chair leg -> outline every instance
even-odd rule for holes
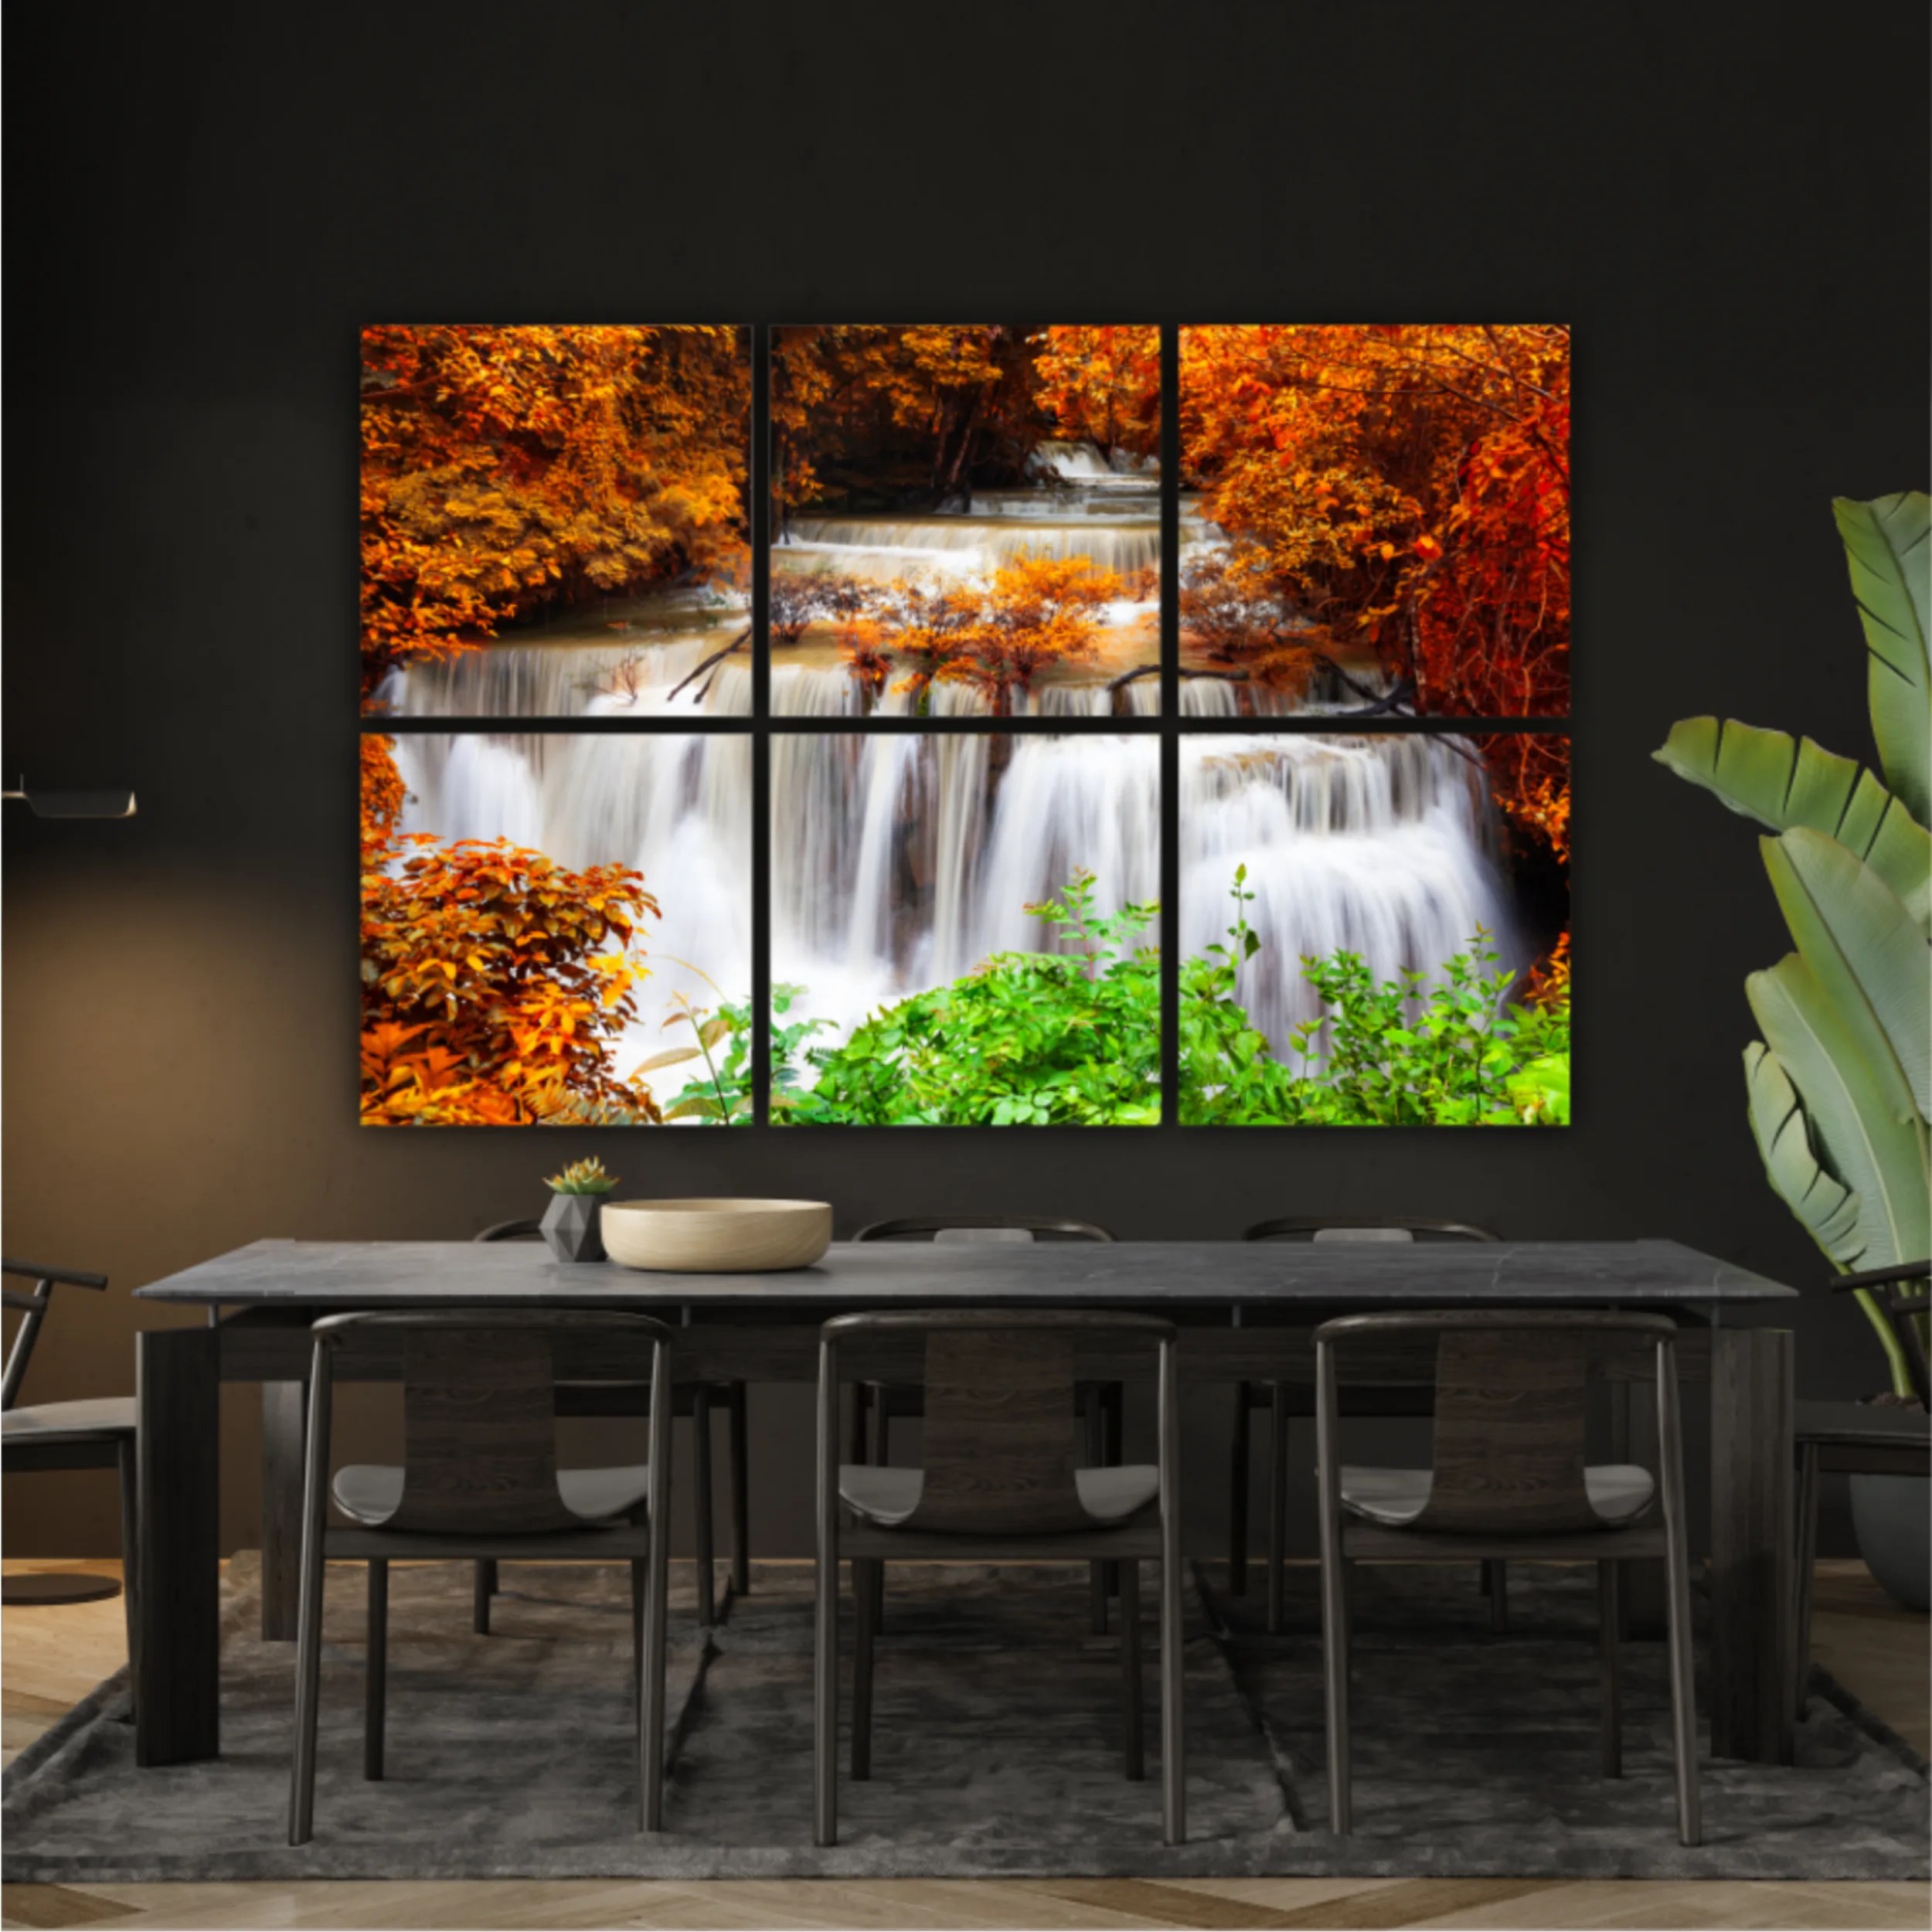
[[[642,1725],[645,1658],[645,1636],[646,1597],[648,1587],[648,1566],[645,1559],[634,1558],[631,1560],[631,1613],[633,1658],[633,1682],[637,1716],[640,1728]]]
[[[1680,1420],[1677,1410],[1673,1362],[1668,1379],[1660,1368],[1659,1409],[1660,1461],[1667,1547],[1668,1641],[1672,1706],[1672,1723],[1680,1842],[1688,1847],[1701,1844],[1701,1803],[1697,1756],[1697,1719],[1693,1658],[1688,1536],[1685,1515]]]
[[[473,1628],[475,1634],[486,1635],[490,1632],[491,1600],[499,1588],[497,1560],[483,1559],[476,1560],[474,1566],[473,1593]]]
[[[1160,1567],[1161,1589],[1162,1749],[1163,1835],[1165,1844],[1178,1847],[1186,1839],[1185,1684],[1185,1634],[1178,1539],[1164,1536],[1164,1553]]]
[[[1119,1467],[1124,1460],[1124,1389],[1118,1382],[1100,1384],[1099,1393],[1102,1423],[1104,1466]],[[1107,1593],[1109,1597],[1118,1597],[1120,1587],[1118,1561],[1108,1561],[1103,1565]]]
[[[1121,1647],[1123,1672],[1124,1757],[1125,1777],[1131,1781],[1140,1781],[1145,1777],[1144,1699],[1142,1672],[1142,1645],[1138,1585],[1140,1566],[1138,1560],[1125,1559],[1117,1562]]]
[[[1231,1454],[1227,1587],[1230,1595],[1245,1595],[1247,1582],[1247,1520],[1250,1491],[1250,1383],[1243,1382],[1236,1385]]]
[[[1290,1434],[1287,1385],[1275,1383],[1270,1389],[1267,1545],[1267,1628],[1270,1635],[1281,1633],[1284,1618],[1285,1553]]]
[[[1485,1589],[1489,1600],[1491,1629],[1493,1634],[1505,1634],[1508,1629],[1507,1566],[1505,1560],[1487,1560],[1484,1565],[1486,1580]]]
[[[711,1400],[709,1388],[701,1384],[693,1390],[692,1417],[693,1526],[698,1621],[701,1628],[709,1628],[716,1623],[713,1498]]]
[[[1085,1460],[1090,1468],[1102,1466],[1106,1454],[1105,1432],[1099,1387],[1090,1383],[1083,1392]],[[1108,1594],[1106,1565],[1100,1562],[1090,1563],[1090,1627],[1095,1635],[1105,1635],[1108,1628]]]
[[[735,1380],[728,1385],[728,1428],[727,1446],[731,1540],[731,1584],[736,1594],[747,1594],[750,1584],[750,1551],[748,1494],[748,1424],[746,1383]]]
[[[1349,1640],[1346,1562],[1342,1553],[1339,1526],[1332,1520],[1332,1512],[1324,1508],[1322,1524],[1321,1576],[1325,1691],[1331,1829],[1337,1836],[1349,1834],[1352,1827],[1352,1771],[1349,1716]]]
[[[137,1594],[139,1587],[138,1496],[135,1438],[131,1435],[121,1438],[117,1451],[123,1571],[122,1590],[128,1659],[128,1716],[133,1719],[138,1682],[138,1621]]]
[[[838,1560],[835,1549],[826,1549],[822,1537],[815,1563],[815,1669],[814,1685],[815,1741],[815,1844],[828,1847],[837,1842],[837,1752],[838,1713]]]
[[[379,1781],[384,1776],[386,1677],[386,1639],[388,1606],[388,1562],[374,1558],[368,1563],[367,1627],[365,1692],[364,1779]]]
[[[852,1777],[855,1782],[869,1780],[877,1599],[876,1594],[882,1580],[883,1563],[870,1560],[853,1560],[851,1567],[856,1614],[852,1726],[851,1749]]]
[[[1811,1630],[1818,1507],[1819,1450],[1815,1442],[1800,1444],[1797,1491],[1797,1532],[1794,1566],[1795,1597],[1793,1619],[1793,1643],[1794,1658],[1794,1713],[1801,1721],[1808,1704],[1811,1667]]]
[[[1621,1564],[1617,1560],[1605,1560],[1598,1563],[1598,1591],[1601,1670],[1601,1714],[1600,1772],[1605,1777],[1615,1778],[1621,1776],[1621,1723],[1619,1642],[1621,1631]]]
[[[298,1600],[295,1713],[288,1835],[291,1846],[306,1845],[312,1838],[324,1600],[325,1585],[325,1551],[331,1404],[326,1385],[311,1390],[305,1445],[302,1540]]]

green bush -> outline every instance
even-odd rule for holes
[[[881,1009],[837,1045],[809,1043],[828,1022],[788,1019],[804,988],[782,984],[773,988],[772,1111],[780,1122],[871,1125],[1158,1124],[1161,1047],[1158,952],[1142,942],[1159,909],[1134,903],[1109,917],[1096,912],[1094,878],[1080,871],[1056,899],[1026,910],[1073,940],[1072,951],[993,954],[972,975]],[[1181,963],[1179,1019],[1180,1119],[1193,1125],[1560,1125],[1569,1122],[1569,1004],[1509,1005],[1512,980],[1480,928],[1466,951],[1442,964],[1429,991],[1418,972],[1378,983],[1359,956],[1345,951],[1301,964],[1324,1011],[1296,1031],[1298,1067],[1279,1061],[1240,1002],[1242,969],[1261,949],[1245,909],[1255,896],[1237,870],[1228,939]],[[723,1005],[712,1022],[726,1051],[671,1111],[717,1121],[748,1116],[749,1005]]]
[[[1161,1115],[1158,954],[1140,943],[1158,908],[1131,903],[1111,917],[1096,913],[1093,876],[1080,871],[1058,897],[1027,911],[1073,938],[1073,952],[995,954],[969,976],[892,1005],[862,1023],[842,1046],[808,1049],[816,1078],[809,1090],[773,1077],[777,1117],[797,1123],[883,1125],[1156,1125]]]
[[[1406,971],[1395,981],[1376,981],[1361,956],[1344,950],[1325,960],[1304,957],[1303,973],[1325,1009],[1294,1031],[1300,1071],[1277,1061],[1239,1002],[1240,968],[1260,950],[1245,913],[1253,896],[1240,868],[1231,893],[1236,909],[1227,945],[1211,944],[1204,957],[1182,963],[1181,1117],[1185,1124],[1350,1125],[1561,1125],[1570,1121],[1568,1001],[1549,1008],[1507,1004],[1514,974],[1496,968],[1498,954],[1480,927],[1465,951],[1442,963],[1433,990],[1423,991],[1424,975]]]

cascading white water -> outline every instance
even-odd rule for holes
[[[808,988],[797,1012],[832,1020],[842,1035],[882,1004],[962,976],[995,951],[1049,949],[1052,931],[1024,909],[1057,893],[1081,866],[1095,873],[1103,910],[1158,896],[1158,748],[1154,740],[1110,736],[1015,738],[998,777],[992,735],[774,736],[773,979]]]
[[[393,740],[397,769],[409,794],[400,829],[446,839],[505,838],[573,869],[619,862],[638,869],[662,917],[644,921],[641,942],[652,971],[638,996],[638,1017],[622,1039],[614,1070],[626,1077],[640,1061],[672,1046],[691,1043],[689,1028],[663,1030],[679,992],[708,1009],[749,992],[751,968],[750,740],[732,736],[397,734]],[[683,1087],[689,1068],[668,1069],[652,1083],[661,1102]]]
[[[1150,513],[1132,518],[1057,518],[1044,505],[1036,515],[872,517],[795,515],[788,521],[787,543],[775,554],[781,567],[795,567],[808,560],[838,574],[866,578],[905,573],[910,564],[953,575],[985,573],[1025,554],[1038,558],[1089,557],[1096,568],[1124,573],[1158,565],[1161,544],[1158,515]]]
[[[748,715],[750,710],[750,643],[709,672],[692,674],[750,624],[748,607],[718,590],[688,587],[641,594],[590,613],[580,610],[444,658],[413,662],[392,672],[376,696],[384,710],[396,716],[517,718],[686,714]]]
[[[773,979],[808,989],[794,1013],[833,1021],[838,1038],[879,1006],[966,974],[994,951],[1050,947],[1053,934],[1024,908],[1056,893],[1080,866],[1094,872],[1103,910],[1159,896],[1158,742],[1124,735],[1012,737],[1002,763],[995,734],[798,734],[771,736]],[[1317,1005],[1300,973],[1301,956],[1356,951],[1379,980],[1437,968],[1485,927],[1505,966],[1522,962],[1497,855],[1495,811],[1471,748],[1443,737],[1383,735],[1193,737],[1182,743],[1180,929],[1184,955],[1196,955],[1233,921],[1232,876],[1245,863],[1261,953],[1243,965],[1240,998],[1280,1054]],[[617,1060],[621,1073],[685,1035],[662,1030],[678,991],[713,1007],[719,995],[677,961],[699,968],[734,1001],[750,987],[750,740],[729,736],[577,735],[398,735],[397,766],[411,795],[403,828],[450,838],[505,837],[577,868],[616,860],[636,867],[664,911],[644,938],[655,969]],[[688,1068],[664,1076],[660,1100],[682,1087]]]
[[[878,1005],[962,975],[994,951],[1043,949],[1050,936],[1023,908],[1058,891],[1078,866],[1094,872],[1104,908],[1158,898],[1160,811],[1155,741],[1117,737],[1016,738],[1005,769],[995,770],[990,736],[776,738],[774,743],[774,978],[809,988],[798,1011],[835,1020],[842,1034]],[[1318,1010],[1299,962],[1345,947],[1362,954],[1379,979],[1410,969],[1432,973],[1485,927],[1506,965],[1520,963],[1508,899],[1496,862],[1494,810],[1481,770],[1449,741],[1389,733],[1376,737],[1217,738],[1184,742],[1180,822],[1183,952],[1197,954],[1231,923],[1233,872],[1245,862],[1261,953],[1243,966],[1240,995],[1252,1018],[1284,1054],[1295,1025]]]
[[[1524,962],[1498,859],[1496,811],[1472,747],[1451,739],[1389,733],[1376,736],[1217,736],[1182,740],[1182,751],[1180,931],[1184,957],[1198,954],[1233,923],[1233,875],[1244,863],[1254,899],[1246,915],[1263,943],[1260,954],[1242,967],[1239,998],[1280,1055],[1287,1056],[1293,1028],[1321,1009],[1301,974],[1300,960],[1347,949],[1362,955],[1377,981],[1394,980],[1405,968],[1430,975],[1468,944],[1479,925],[1492,935],[1500,964],[1514,970]]]

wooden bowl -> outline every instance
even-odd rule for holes
[[[784,1199],[703,1198],[617,1202],[604,1205],[600,1219],[604,1246],[611,1260],[631,1268],[672,1273],[761,1272],[808,1267],[821,1258],[832,1239],[832,1209],[828,1202]]]

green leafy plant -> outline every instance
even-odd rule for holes
[[[1705,716],[1679,721],[1655,757],[1770,831],[1760,849],[1797,950],[1746,980],[1747,996],[1764,1037],[1744,1051],[1749,1117],[1771,1185],[1823,1251],[1845,1272],[1923,1259],[1932,1245],[1927,1119],[1932,1116],[1932,671],[1927,643],[1927,567],[1932,499],[1913,492],[1862,502],[1838,498],[1833,505],[1868,645],[1870,718],[1883,777],[1789,733]],[[1883,1314],[1862,1291],[1859,1296],[1886,1352],[1896,1392],[1910,1390],[1906,1366]]]
[[[664,1111],[664,1121],[696,1120],[718,1125],[748,1122],[753,1117],[753,1097],[748,1073],[750,1036],[749,1001],[735,1007],[721,998],[717,1011],[697,1005],[681,992],[673,997],[676,1009],[664,1023],[665,1029],[688,1026],[697,1043],[693,1046],[670,1049],[642,1063],[636,1070],[641,1074],[702,1059],[706,1070],[703,1077],[689,1082]]]
[[[1498,968],[1496,952],[1480,927],[1467,950],[1443,963],[1432,988],[1417,971],[1378,982],[1359,955],[1346,951],[1302,961],[1303,975],[1324,1009],[1294,1030],[1299,1071],[1274,1060],[1239,1002],[1240,969],[1261,950],[1245,911],[1253,896],[1240,868],[1232,891],[1236,912],[1227,945],[1215,944],[1182,967],[1182,1119],[1192,1124],[1354,1125],[1556,1125],[1569,1122],[1569,1015],[1566,999],[1548,1006],[1509,1005],[1515,974]]]
[[[898,1002],[862,1022],[842,1045],[807,1049],[814,1085],[787,1090],[782,1117],[798,1124],[1009,1125],[1019,1124],[1155,1125],[1159,1121],[1160,1036],[1158,954],[1141,942],[1158,907],[1131,903],[1111,916],[1097,912],[1093,875],[1080,870],[1056,898],[1026,910],[1072,941],[1072,951],[995,954],[968,977]]]
[[[599,1158],[594,1157],[569,1164],[560,1173],[548,1178],[546,1184],[555,1193],[573,1196],[601,1195],[611,1192],[617,1184],[618,1178],[607,1172]]]

